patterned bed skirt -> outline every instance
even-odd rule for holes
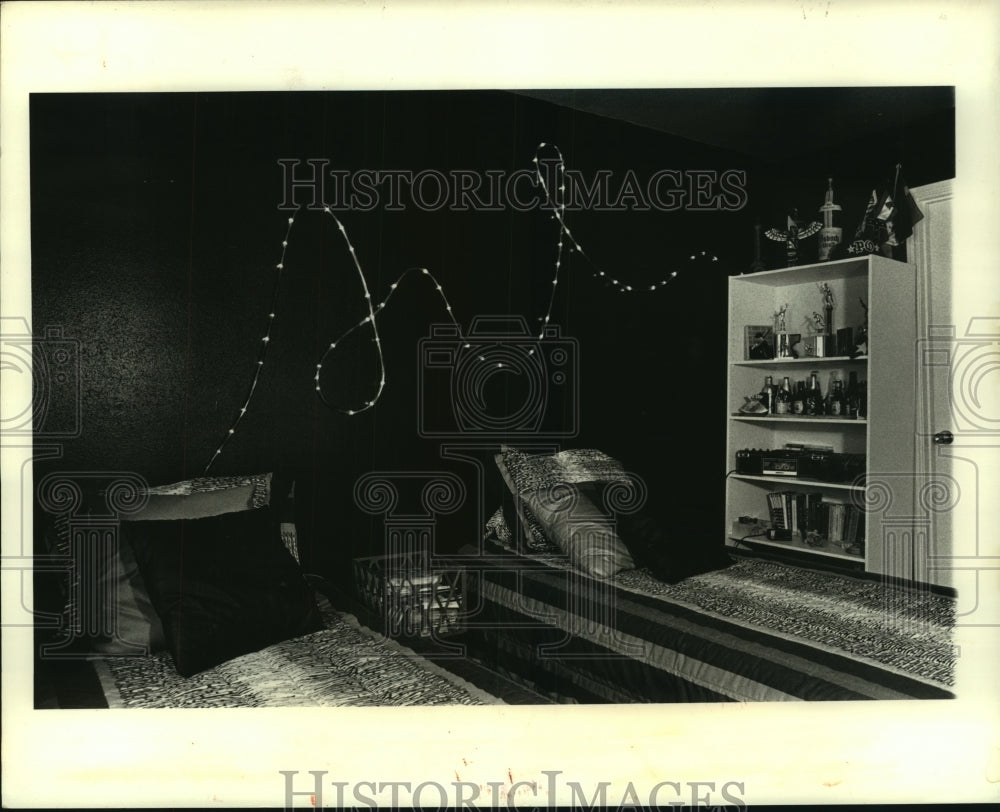
[[[490,705],[506,703],[394,641],[360,625],[354,616],[335,612],[327,606],[322,607],[327,628],[244,655],[188,678],[177,675],[169,652],[161,652],[143,657],[110,657],[94,662],[109,708],[207,708]]]
[[[523,675],[562,701],[631,703],[952,698],[957,653],[951,638],[954,615],[954,599],[923,591],[751,559],[668,586],[641,569],[620,572],[612,581],[598,582],[571,569],[555,557],[511,556],[480,563],[478,577],[470,579],[470,606],[477,607],[467,620],[470,649],[488,665]]]

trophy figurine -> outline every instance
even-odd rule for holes
[[[841,206],[834,203],[833,198],[832,178],[829,178],[824,204],[819,210],[823,217],[823,226],[819,234],[818,260],[821,262],[829,260],[833,251],[842,240],[842,229],[835,222],[834,214],[841,211]]]
[[[789,337],[787,332],[786,319],[788,304],[784,303],[773,315],[774,325],[774,357],[778,358],[789,357],[792,355],[789,342]]]
[[[825,334],[832,334],[833,308],[835,302],[833,292],[828,282],[818,283],[818,287],[820,291],[825,312]]]
[[[786,332],[786,317],[788,306],[786,302],[773,314],[774,324],[774,332]]]

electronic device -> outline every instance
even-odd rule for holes
[[[761,459],[761,474],[772,476],[786,476],[793,477],[799,475],[799,467],[801,459],[801,452],[788,450],[769,451],[762,452]]]
[[[839,453],[798,444],[793,447],[778,449],[741,449],[736,452],[736,473],[747,475],[760,475],[780,477],[798,477],[829,482],[857,482],[866,472],[866,459],[864,454]]]

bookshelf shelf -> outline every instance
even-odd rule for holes
[[[811,357],[797,358],[753,359],[732,361],[732,363],[739,366],[763,367],[780,366],[827,366],[832,364],[855,363],[863,363],[868,361],[868,355],[855,356],[857,357],[843,356]]]
[[[789,477],[747,474],[732,474],[734,478],[749,482],[760,482],[780,485],[785,488],[795,487],[793,488],[806,487],[816,489],[827,489],[863,493],[866,489],[864,485],[856,485],[849,483],[828,482],[797,477]]]
[[[867,426],[867,419],[863,418],[854,419],[843,417],[817,416],[789,415],[755,415],[732,414],[730,419],[758,422],[803,423],[811,423],[815,424],[830,423],[841,425],[854,425]]]
[[[875,255],[729,277],[727,392],[727,473],[736,467],[737,452],[750,449],[819,448],[865,460],[861,477],[849,483],[814,480],[790,476],[731,474],[726,477],[725,536],[731,545],[738,545],[738,519],[749,516],[781,521],[794,532],[791,542],[757,538],[749,540],[773,551],[782,549],[862,563],[868,572],[907,577],[905,555],[897,553],[900,536],[897,517],[912,514],[915,503],[913,477],[876,474],[913,471],[915,454],[915,412],[916,272],[914,266]],[[767,324],[783,308],[789,332],[797,332],[822,305],[820,286],[826,282],[834,298],[832,331],[867,323],[868,354],[852,358],[848,356],[747,359],[748,328]],[[866,388],[868,406],[863,419],[827,416],[741,414],[738,409],[760,390],[768,374],[777,385],[787,375],[791,383],[809,377],[814,370],[824,395],[836,378],[846,383],[852,372]],[[879,501],[881,490],[856,483],[890,479],[891,495]],[[816,547],[806,544],[803,537],[809,531],[827,539]],[[835,541],[839,534],[847,534],[848,542]]]
[[[865,559],[863,555],[859,555],[848,553],[830,546],[820,547],[813,547],[798,538],[791,541],[776,541],[763,538],[749,538],[730,536],[730,541],[762,545],[775,548],[790,549],[800,552],[831,558],[863,563]]]

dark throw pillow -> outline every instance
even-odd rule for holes
[[[178,672],[183,676],[190,676],[225,661],[322,627],[314,596],[292,557],[281,543],[276,522],[269,507],[193,519],[123,521],[122,525],[161,623]]]
[[[733,562],[722,544],[710,544],[705,533],[694,534],[673,529],[666,518],[659,516],[650,508],[643,508],[636,512],[619,514],[617,518],[618,535],[631,554],[636,566],[647,568],[657,578],[666,583],[673,584],[691,576],[725,568]]]

